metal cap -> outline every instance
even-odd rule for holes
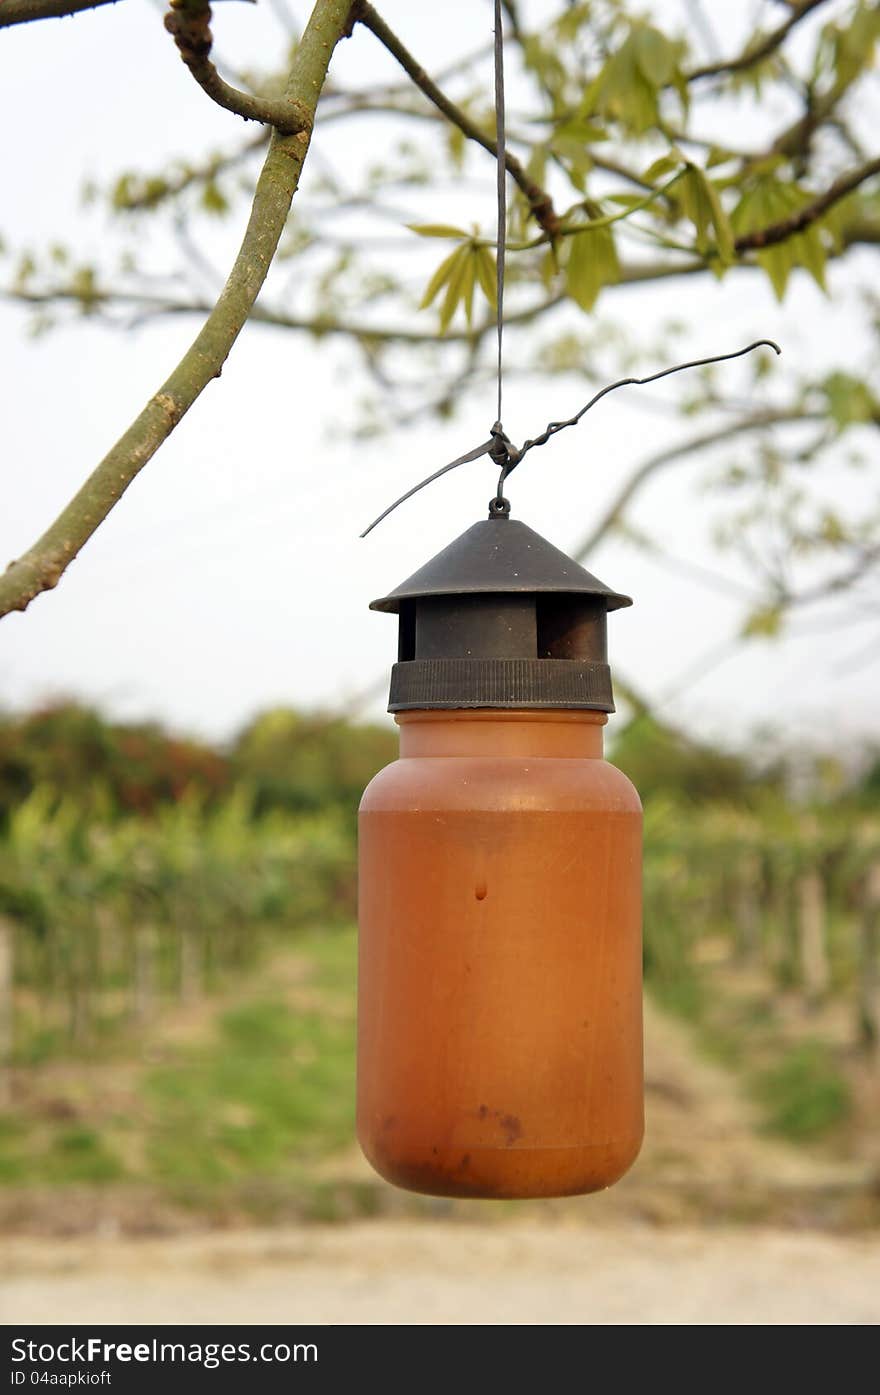
[[[632,598],[615,592],[559,549],[522,522],[500,515],[473,525],[389,594],[372,602],[371,610],[399,613],[401,601],[435,595],[459,595],[532,593],[560,593],[604,598],[606,611],[632,605]]]
[[[392,672],[389,710],[490,708],[615,710],[606,652],[606,612],[632,604],[630,597],[615,592],[525,524],[494,512],[488,520],[476,523],[387,596],[373,601],[370,608],[399,615],[399,653]]]

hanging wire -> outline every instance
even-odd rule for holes
[[[624,386],[648,384],[675,373],[740,357],[764,346],[771,348],[778,354],[782,352],[779,345],[768,339],[760,339],[736,351],[689,361],[662,370],[642,378],[628,377],[604,386],[571,418],[550,423],[538,437],[526,441],[521,448],[516,448],[496,425],[489,440],[441,468],[412,487],[379,515],[360,536],[364,537],[401,504],[444,474],[462,465],[488,454],[495,460],[500,444],[506,456],[500,463],[502,467],[496,496],[490,503],[490,510],[496,514],[509,513],[509,503],[504,497],[503,490],[506,479],[529,450],[545,444],[558,432],[579,422],[587,412],[609,393]]]
[[[506,248],[507,201],[506,196],[506,140],[502,0],[494,0],[494,82],[496,121],[497,225],[496,242],[497,417],[488,440],[440,468],[408,490],[385,509],[359,536],[363,539],[396,508],[448,472],[487,455],[501,468],[496,495],[489,503],[490,515],[507,516],[511,506],[504,496],[504,486],[508,477],[529,451],[545,444],[561,430],[578,424],[585,414],[610,392],[628,385],[644,385],[682,371],[734,359],[766,346],[781,354],[781,347],[770,339],[760,339],[738,350],[681,363],[641,378],[629,377],[618,380],[602,388],[573,416],[564,420],[550,422],[541,434],[517,448],[502,427],[503,345],[503,306]]]
[[[497,200],[496,257],[496,316],[497,338],[497,409],[495,426],[493,432],[501,433],[503,372],[502,367],[503,307],[506,249],[507,208],[506,203],[506,125],[504,79],[502,1],[495,0],[494,57],[495,110],[496,120],[496,178]]]
[[[359,537],[364,538],[395,509],[418,492],[445,474],[461,465],[477,459],[491,450],[495,444],[494,437],[490,438],[480,446],[445,465],[415,485],[391,504],[361,533]]]
[[[737,358],[765,346],[773,349],[778,356],[782,351],[777,342],[767,339],[760,339],[738,350],[681,363],[641,378],[631,377],[618,380],[600,389],[578,412],[568,419],[551,422],[538,437],[526,440],[519,449],[512,447],[509,451],[509,461],[502,466],[498,489],[498,498],[502,497],[505,480],[529,450],[547,443],[553,436],[565,428],[577,425],[585,414],[605,396],[618,388],[630,385],[645,385],[675,373]]]

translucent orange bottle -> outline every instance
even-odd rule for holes
[[[502,514],[470,529],[388,597],[373,605],[400,615],[400,658],[393,671],[390,706],[401,728],[400,759],[377,775],[364,794],[360,812],[358,1135],[366,1156],[380,1174],[403,1188],[444,1196],[533,1197],[589,1192],[611,1185],[632,1165],[642,1139],[641,933],[641,807],[628,779],[602,759],[602,729],[613,706],[605,650],[605,612],[628,603],[523,524]]]

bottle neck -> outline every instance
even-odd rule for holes
[[[471,710],[456,709],[414,711],[396,714],[395,719],[400,728],[400,753],[402,758],[434,756],[515,756],[601,759],[603,755],[603,728],[607,721],[605,713],[593,711],[554,710]]]

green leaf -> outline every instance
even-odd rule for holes
[[[786,292],[790,275],[797,264],[793,238],[756,252],[756,259],[759,265],[766,273],[778,300],[782,302]]]
[[[792,240],[796,254],[800,263],[812,276],[822,291],[827,294],[827,286],[825,272],[827,258],[820,227],[815,224]]]
[[[448,123],[447,128],[446,141],[451,163],[456,170],[460,170],[464,163],[467,142],[464,133],[455,125]]]
[[[685,213],[689,217],[695,228],[697,250],[703,255],[716,251],[722,268],[735,260],[734,237],[730,222],[722,206],[718,191],[713,183],[700,168],[690,163],[678,185],[678,196]]]
[[[714,144],[709,150],[706,161],[706,168],[711,169],[729,162],[737,157],[727,149]]]
[[[743,637],[760,637],[771,638],[778,635],[781,628],[783,617],[782,609],[778,606],[769,605],[755,610],[747,617],[740,632]]]
[[[474,294],[477,272],[477,260],[476,253],[478,249],[471,246],[464,265],[464,271],[460,291],[460,298],[464,306],[466,321],[469,327],[472,323]]]
[[[96,275],[93,267],[85,265],[77,269],[73,274],[70,281],[70,291],[80,302],[81,311],[85,314],[92,314],[99,297]]]
[[[497,274],[496,259],[493,253],[486,247],[477,247],[475,259],[478,283],[492,310],[496,310],[497,300]]]
[[[850,18],[834,31],[835,66],[838,83],[849,84],[865,69],[872,65],[875,46],[880,39],[880,12],[871,0],[862,0]]]
[[[531,151],[526,167],[526,174],[537,184],[543,186],[545,181],[548,155],[548,146],[537,144]]]
[[[540,274],[542,283],[545,289],[549,291],[560,268],[559,254],[555,243],[551,243],[540,264]]]
[[[581,115],[588,119],[595,112],[606,118],[618,121],[638,135],[657,123],[659,113],[656,89],[641,71],[637,58],[637,31],[632,31],[627,39],[609,57],[586,93]]]
[[[592,17],[590,3],[576,4],[571,0],[567,0],[566,10],[556,21],[554,27],[558,36],[567,43],[571,43],[579,36],[580,32],[589,22]]]
[[[587,146],[579,140],[558,136],[553,139],[551,148],[564,168],[572,186],[581,193],[585,193],[587,177],[593,167],[593,161]],[[541,184],[545,181],[541,178],[537,183]]]
[[[229,203],[216,181],[210,180],[204,184],[201,197],[201,205],[206,211],[216,215],[223,215],[229,210]]]
[[[785,220],[800,210],[813,196],[793,182],[780,181],[773,170],[758,177],[752,187],[744,191],[731,219],[736,235],[759,231]],[[768,276],[779,300],[783,299],[792,270],[801,265],[811,274],[822,290],[826,290],[825,277],[826,250],[823,238],[825,220],[819,220],[803,231],[780,242],[756,251],[756,260]]]
[[[830,414],[835,423],[841,430],[851,425],[872,422],[880,411],[880,404],[865,381],[843,372],[834,372],[822,384],[827,399]]]
[[[463,229],[449,225],[439,224],[408,224],[407,226],[410,230],[423,237],[453,239],[464,240],[470,235]]]
[[[654,161],[641,175],[643,181],[652,185],[665,179],[686,162],[680,151],[673,148],[670,152]]]
[[[729,219],[721,203],[717,188],[711,180],[703,176],[706,196],[709,202],[711,222],[714,230],[718,254],[723,263],[729,264],[734,261],[736,255],[733,234]]]
[[[493,253],[474,239],[470,238],[453,251],[436,269],[426,289],[419,308],[425,308],[431,304],[445,286],[445,293],[441,303],[439,326],[441,334],[445,333],[451,322],[459,305],[463,306],[468,325],[472,324],[475,291],[478,286],[493,310],[496,304],[496,262]]]
[[[823,542],[832,546],[838,546],[847,541],[849,537],[848,531],[842,519],[837,514],[830,510],[825,510],[821,519],[819,533]]]
[[[559,138],[566,141],[575,141],[582,145],[588,145],[605,141],[610,137],[606,128],[598,124],[578,117],[564,119],[556,127],[554,133],[554,139]]]
[[[592,310],[603,287],[619,280],[620,270],[612,228],[606,227],[586,229],[573,234],[566,240],[569,244],[565,269],[567,294],[587,313]]]
[[[436,269],[427,286],[418,309],[428,308],[434,300],[441,289],[447,282],[452,274],[456,265],[462,254],[466,250],[463,246],[458,248],[445,259]]]
[[[465,292],[466,275],[471,250],[468,245],[463,245],[452,254],[452,264],[446,280],[446,291],[440,311],[439,327],[441,335],[445,333]]]
[[[639,29],[635,36],[636,57],[639,68],[646,79],[656,88],[663,87],[672,80],[677,64],[676,47],[658,30],[649,26]]]
[[[18,262],[13,281],[13,286],[17,291],[25,288],[37,269],[35,260],[30,252],[24,252]]]

